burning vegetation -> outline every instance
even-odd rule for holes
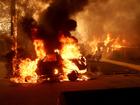
[[[99,39],[93,40],[93,41],[88,43],[88,46],[92,48],[91,49],[90,54],[92,55],[96,55],[99,51],[105,59],[106,56],[107,57],[109,57],[114,51],[119,50],[122,48],[127,47],[127,43],[124,39],[120,39],[120,37],[113,38],[111,35],[112,34],[107,34],[105,38],[106,39]],[[89,52],[88,50],[87,52]]]

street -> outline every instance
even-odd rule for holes
[[[77,81],[73,82],[67,81],[69,82],[53,83],[31,84],[16,84],[9,81],[11,80],[4,78],[4,76],[0,80],[0,105],[58,105],[59,101],[60,101],[60,97],[63,92],[81,91],[92,90],[100,90],[107,89],[126,88],[131,88],[136,87],[140,88],[140,76],[139,72],[130,68],[125,67],[112,64],[104,62],[91,62],[90,60],[90,65],[91,67],[89,72],[94,73],[92,74],[100,73],[95,77],[91,77],[91,80],[85,81]],[[4,67],[4,64],[1,63],[1,67],[3,65],[3,67]],[[0,74],[3,75],[5,75],[4,72]],[[1,70],[5,68],[3,68]]]

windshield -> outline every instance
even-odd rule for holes
[[[86,59],[87,65],[87,71],[94,75],[94,74],[101,75],[136,74],[139,74],[140,68],[140,58],[139,51],[140,53],[139,43],[138,38],[139,40],[139,30],[135,27],[139,27],[139,11],[139,7],[136,2],[140,2],[136,0],[129,0],[129,2],[125,1],[122,3],[118,1],[113,1],[95,2],[91,2],[87,5],[85,1],[85,10],[83,10],[73,17],[74,20],[64,22],[64,21],[60,19],[62,23],[60,26],[60,32],[59,31],[55,33],[51,32],[51,30],[56,30],[59,26],[49,25],[53,23],[51,19],[52,23],[48,23],[44,24],[42,22],[42,18],[46,18],[43,14],[47,9],[51,11],[50,6],[51,1],[46,1],[38,0],[32,3],[32,0],[28,0],[28,2],[25,0],[13,2],[7,0],[5,1],[0,1],[1,10],[0,23],[0,49],[3,49],[3,52],[0,52],[1,60],[6,59],[9,57],[13,50],[11,50],[14,43],[18,43],[14,46],[19,52],[18,57],[24,59],[29,57],[32,59],[36,59],[36,52],[34,48],[34,40],[37,39],[41,40],[43,39],[42,43],[44,44],[45,48],[43,46],[43,51],[47,52],[47,47],[50,51],[50,56],[53,50],[49,46],[60,49],[62,48],[59,45],[61,41],[57,41],[57,37],[53,41],[53,37],[47,36],[50,32],[50,35],[61,34],[65,35],[63,37],[67,36],[76,41],[78,41],[78,45],[74,45],[79,53],[79,54],[83,55]],[[76,27],[77,23],[77,28],[71,32],[72,28]],[[16,28],[10,28],[13,27],[17,27],[18,30],[12,30]],[[51,29],[47,30],[43,27],[48,27]],[[134,7],[133,11],[129,8]],[[60,18],[65,18],[67,17],[60,16]],[[53,3],[51,8],[55,8],[53,5]],[[116,8],[119,4],[120,8]],[[55,12],[58,12],[54,10],[53,12],[57,15]],[[46,17],[47,20],[51,17]],[[108,9],[113,7],[115,9]],[[56,18],[54,21],[58,21]],[[73,4],[67,4],[70,5],[75,5]],[[68,14],[73,14],[72,12]],[[46,45],[52,43],[48,46]],[[59,6],[59,2],[57,5]],[[79,6],[83,6],[79,4]],[[76,11],[76,7],[74,8]],[[73,11],[73,9],[69,10]],[[10,18],[13,16],[14,18]],[[91,12],[94,11],[94,13]]]
[[[123,88],[136,87],[140,88],[140,11],[140,0],[0,0],[0,101],[1,105],[58,105],[61,101],[61,95],[65,95],[65,92],[69,92],[71,97],[71,91],[95,90],[95,94],[98,89],[99,93],[97,91],[97,96],[100,96],[100,89],[108,89],[109,91],[105,92],[105,96],[112,91],[109,90],[116,88]],[[113,93],[109,96],[116,95],[115,102],[118,99],[116,94]],[[126,95],[124,90],[119,92]],[[61,104],[65,103],[65,99],[63,99]],[[132,97],[137,95],[134,94],[130,95]],[[74,97],[75,101],[79,96]],[[85,100],[79,98],[81,102]],[[90,97],[93,102],[94,98]],[[108,98],[110,103],[111,98]],[[121,99],[125,99],[121,97]]]

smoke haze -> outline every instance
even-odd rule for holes
[[[52,0],[52,3],[51,1],[49,8],[48,6],[47,10],[44,11],[43,14],[40,19],[40,23],[45,29],[49,35],[57,33],[60,29],[61,27],[62,29],[62,25],[68,24],[65,22],[69,21],[71,16],[74,15],[80,11],[82,11],[84,7],[84,6],[88,4],[88,0]]]
[[[103,37],[108,33],[112,33],[115,35],[119,35],[130,42],[132,44],[136,45],[140,45],[139,41],[140,39],[140,28],[139,30],[140,24],[140,5],[139,7],[140,1],[138,0],[95,0],[97,1],[90,0],[90,2],[89,4],[84,11],[80,12],[75,18],[78,23],[78,27],[77,30],[78,34],[77,37],[81,39],[83,40],[81,41],[91,41],[98,37]]]

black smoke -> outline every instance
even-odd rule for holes
[[[45,11],[44,12],[42,16],[41,17],[40,22],[41,26],[45,31],[46,34],[50,35],[54,35],[54,36],[58,34],[58,31],[63,30],[65,30],[70,31],[75,29],[76,25],[76,21],[75,21],[69,18],[71,17],[71,16],[76,14],[78,12],[83,10],[84,6],[88,4],[88,0],[53,0],[52,3],[51,3],[49,8]]]
[[[53,49],[59,48],[61,43],[59,41],[59,37],[60,33],[64,34],[65,35],[76,39],[75,37],[71,36],[70,31],[75,30],[77,26],[77,22],[75,20],[71,19],[71,16],[73,16],[77,14],[79,12],[85,9],[83,8],[88,4],[88,0],[52,0],[49,7],[44,11],[43,10],[42,16],[41,14],[38,24],[32,17],[32,16],[27,15],[24,17],[23,18],[21,22],[24,32],[28,33],[28,34],[31,39],[33,38],[40,39],[44,40],[45,45],[48,53],[51,53],[55,50]],[[37,32],[35,31],[37,28]]]
[[[70,31],[75,30],[77,26],[77,22],[75,20],[71,19],[71,15],[72,16],[83,10],[86,5],[88,4],[88,0],[53,0],[48,8],[44,11],[40,17],[39,24],[37,27],[38,27],[38,31],[37,38],[43,39],[46,46],[47,51],[48,53],[52,53],[54,50],[55,49],[60,47],[61,45],[61,43],[59,41],[60,33],[64,34],[65,35],[76,39],[75,37],[71,36]],[[32,24],[27,26],[29,27],[36,26],[35,22],[31,19],[29,18],[28,24],[29,23],[31,23]],[[27,21],[26,18],[25,20]]]

